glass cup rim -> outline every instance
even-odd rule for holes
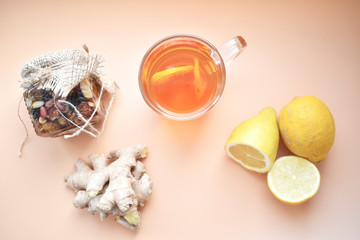
[[[221,96],[224,90],[226,79],[226,71],[224,62],[222,57],[220,53],[216,47],[211,43],[205,39],[201,37],[195,35],[189,34],[174,34],[163,38],[154,43],[147,51],[143,57],[139,68],[138,77],[138,82],[141,94],[144,100],[149,107],[156,112],[164,116],[169,119],[182,121],[194,119],[204,115],[207,112],[217,103]],[[189,116],[175,116],[161,110],[157,107],[152,104],[146,95],[143,87],[142,80],[142,74],[144,65],[147,59],[156,47],[169,40],[175,39],[178,38],[185,38],[194,39],[199,41],[210,47],[218,56],[220,60],[220,64],[222,71],[222,83],[220,87],[219,91],[217,95],[207,107],[200,112],[195,114],[189,113]]]

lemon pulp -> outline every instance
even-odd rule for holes
[[[243,163],[243,164],[248,166],[254,168],[262,169],[266,167],[265,158],[263,154],[258,150],[250,146],[249,146],[242,144],[234,144],[236,145],[229,146],[228,150],[234,158]]]
[[[275,161],[272,168],[268,174],[267,179],[269,188],[274,195],[276,197],[283,202],[290,204],[296,205],[301,203],[309,199],[315,195],[318,190],[320,183],[320,174],[318,170],[314,164],[307,160],[303,158],[294,156],[285,156],[287,157],[282,157]]]

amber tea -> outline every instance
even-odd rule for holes
[[[140,68],[139,81],[141,92],[147,104],[156,111],[171,119],[182,120],[192,119],[202,115],[210,109],[218,100],[223,90],[225,82],[225,69],[224,62],[217,49],[204,39],[189,35],[176,35],[164,39],[155,44],[145,55]]]
[[[193,40],[176,39],[164,47],[156,48],[153,53],[148,56],[143,69],[142,82],[144,93],[148,99],[150,104],[161,109],[162,112],[174,114],[180,116],[200,112],[209,106],[217,97],[219,86],[222,86],[222,69],[219,60],[218,62],[210,55],[213,50],[201,42]]]

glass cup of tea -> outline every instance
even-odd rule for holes
[[[224,89],[226,78],[226,73],[225,66],[231,63],[241,52],[247,45],[245,40],[239,36],[233,38],[218,49],[205,39],[192,35],[172,35],[161,40],[154,44],[146,53],[141,63],[140,67],[138,80],[141,93],[146,103],[156,112],[170,119],[179,120],[190,120],[202,116],[212,108],[218,101],[221,96]]]

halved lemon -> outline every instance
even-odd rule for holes
[[[277,124],[277,118],[275,110],[270,107],[265,107],[258,115],[243,122],[238,126],[234,130],[228,139],[225,144],[225,151],[232,159],[246,168],[253,171],[264,173],[269,171],[276,157],[279,143],[279,132]]]
[[[304,202],[314,196],[317,192],[319,188],[320,184],[320,174],[317,168],[314,164],[307,160],[303,158],[295,156],[286,156],[280,158],[276,160],[267,176],[267,180],[269,188],[276,198],[285,203],[293,205],[297,205]]]

